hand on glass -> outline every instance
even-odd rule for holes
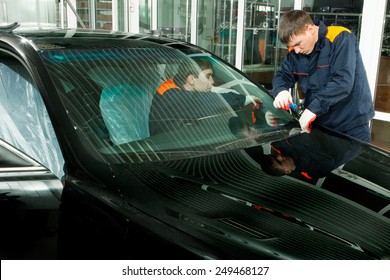
[[[312,122],[316,119],[317,115],[307,109],[305,109],[300,118],[299,121],[301,127],[303,132],[311,133],[311,126]]]
[[[274,107],[277,108],[285,110],[289,110],[290,106],[289,104],[292,104],[292,97],[290,92],[286,90],[282,90],[284,91],[279,92],[275,99],[273,103]]]

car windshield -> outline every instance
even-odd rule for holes
[[[72,49],[61,48],[43,51],[43,58],[74,128],[88,149],[92,148],[110,161],[129,162],[157,161],[195,156],[248,147],[261,143],[264,139],[279,138],[289,132],[283,126],[293,120],[291,115],[272,106],[272,98],[264,88],[251,82],[242,74],[211,54],[195,48],[177,48],[157,45],[153,47],[140,48]],[[194,90],[201,80],[202,67],[196,62],[200,60],[206,61],[212,67],[205,75],[204,87],[200,90]],[[271,112],[278,120],[279,125],[271,124],[266,117]]]

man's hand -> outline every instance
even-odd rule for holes
[[[279,108],[287,111],[288,109],[289,111],[289,104],[292,104],[292,97],[290,92],[286,90],[282,90],[284,91],[279,92],[274,101],[273,104],[275,108]]]
[[[304,133],[305,132],[310,133],[311,131],[311,123],[316,119],[317,115],[307,109],[305,109],[301,116],[299,120],[300,125]]]

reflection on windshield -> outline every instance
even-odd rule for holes
[[[333,170],[339,167],[355,158],[362,152],[363,148],[362,144],[352,139],[344,138],[334,135],[329,132],[323,132],[320,128],[316,127],[310,134],[306,133],[299,133],[286,139],[275,141],[271,143],[271,153],[267,155],[263,155],[261,161],[261,166],[263,171],[271,175],[276,176],[290,175],[314,183],[320,178],[326,177]]]
[[[71,120],[78,133],[89,140],[87,144],[111,160],[140,162],[166,159],[173,155],[185,157],[192,154],[212,153],[223,150],[238,148],[228,143],[240,143],[239,147],[253,144],[253,138],[261,139],[261,135],[269,135],[270,132],[283,131],[283,125],[291,122],[292,118],[288,113],[274,109],[270,95],[261,87],[257,86],[225,63],[209,54],[201,53],[188,55],[176,49],[160,47],[152,48],[81,50],[48,50],[44,52],[45,60]],[[279,122],[270,122],[270,115]]]

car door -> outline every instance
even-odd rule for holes
[[[28,156],[6,142],[0,139],[0,219],[2,226],[1,235],[9,237],[20,237],[20,234],[37,235],[52,233],[56,232],[58,211],[62,187],[61,181],[46,168]]]

